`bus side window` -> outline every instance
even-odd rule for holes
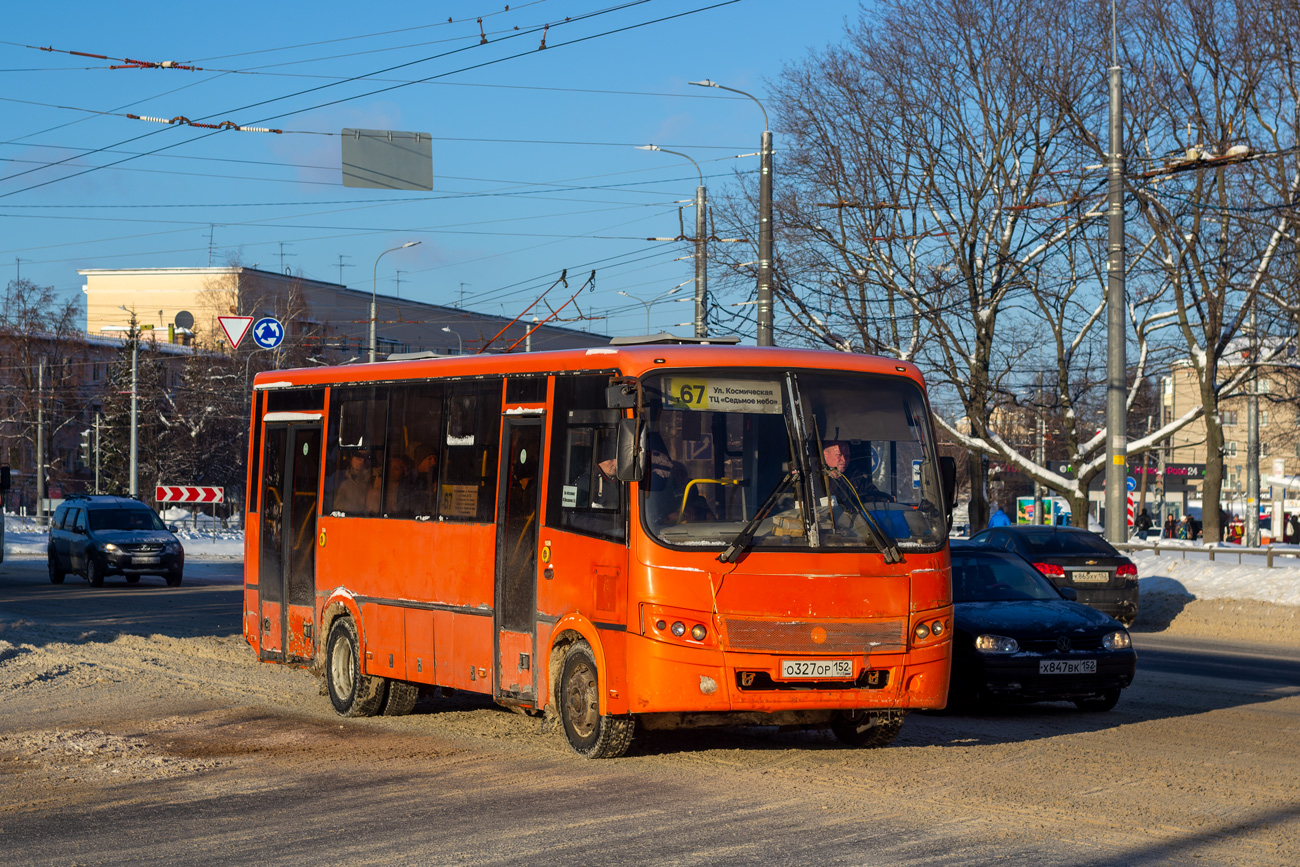
[[[332,395],[326,462],[329,469],[325,484],[325,513],[339,512],[352,516],[378,516],[381,512],[381,487],[388,418],[389,388],[360,387],[333,390]]]
[[[494,521],[501,415],[501,379],[494,379],[483,382],[457,382],[447,387],[438,513],[442,520],[490,523]]]
[[[439,383],[426,382],[394,389],[391,397],[386,447],[386,462],[382,500],[382,514],[389,518],[432,518],[438,515],[438,487],[443,411],[443,388]]]
[[[619,541],[625,539],[626,485],[615,478],[615,447],[620,411],[606,408],[605,388],[610,383],[607,375],[556,378],[551,440],[552,444],[547,514],[547,525]]]

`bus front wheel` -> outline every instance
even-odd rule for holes
[[[599,711],[600,687],[595,659],[590,647],[585,641],[578,641],[570,647],[564,659],[557,700],[562,726],[569,745],[577,753],[586,758],[615,758],[625,754],[631,743],[635,725],[632,719],[601,715]]]
[[[344,717],[367,717],[376,715],[384,704],[386,679],[363,674],[361,670],[359,640],[355,625],[350,617],[339,617],[331,627],[327,646],[326,677],[329,696],[336,711]]]
[[[841,711],[831,720],[831,730],[838,740],[847,746],[856,747],[874,748],[886,746],[893,742],[901,730],[904,717],[900,714],[882,714],[859,711]]]

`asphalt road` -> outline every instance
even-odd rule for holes
[[[481,699],[423,700],[411,717],[343,721],[304,672],[256,663],[239,636],[238,563],[187,563],[186,584],[172,590],[147,578],[135,587],[113,578],[97,591],[72,576],[61,588],[48,584],[41,560],[0,564],[0,865],[59,864],[789,864],[1292,865],[1300,861],[1300,758],[1300,652],[1138,634],[1139,679],[1110,714],[1084,714],[1063,703],[960,714],[913,714],[894,746],[880,750],[846,750],[824,734],[759,728],[646,734],[626,759],[595,763],[575,758],[539,720],[497,709]],[[25,656],[1,643],[41,645]],[[44,667],[26,663],[48,652]]]

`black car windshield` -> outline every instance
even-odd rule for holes
[[[1041,531],[1023,532],[1021,536],[1025,549],[1033,555],[1056,555],[1085,554],[1113,557],[1122,556],[1105,539],[1094,533],[1084,531],[1072,532],[1062,532],[1046,529]]]
[[[952,581],[954,602],[1024,601],[1029,600],[1060,600],[1060,596],[1053,586],[1034,570],[1015,557],[953,550],[952,555]]]
[[[146,508],[105,508],[88,510],[90,531],[125,531],[148,530],[165,530],[165,527],[153,510]]]
[[[947,531],[927,408],[921,390],[910,380],[836,371],[758,371],[704,370],[647,376],[643,384],[646,430],[646,476],[640,487],[645,527],[658,540],[676,546],[723,547],[733,542],[790,472],[794,478],[744,539],[748,547],[831,547],[876,550],[895,544],[902,549],[940,545]]]

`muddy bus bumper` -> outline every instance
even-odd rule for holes
[[[631,713],[686,712],[750,713],[783,715],[793,711],[860,709],[910,709],[941,708],[946,704],[950,672],[951,642],[946,640],[903,654],[839,654],[814,657],[803,654],[771,654],[676,646],[638,636],[628,636],[627,651],[629,694],[628,709]],[[851,661],[853,677],[832,679],[782,677],[783,663],[792,659],[814,662]],[[774,718],[766,724],[783,724]]]

